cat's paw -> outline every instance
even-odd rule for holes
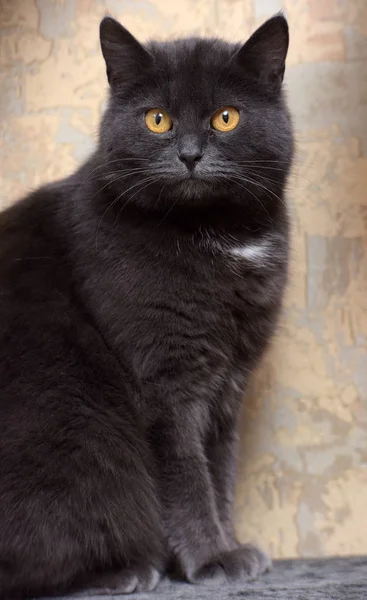
[[[189,579],[194,583],[210,583],[214,581],[225,581],[229,582],[244,581],[250,581],[265,572],[271,569],[271,560],[263,551],[250,544],[246,544],[220,555],[198,569]]]
[[[149,567],[135,567],[127,568],[118,573],[106,575],[97,582],[92,589],[88,589],[87,596],[112,595],[116,595],[131,594],[137,592],[149,592],[154,590],[162,577],[161,573],[150,565]]]

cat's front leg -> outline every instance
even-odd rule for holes
[[[178,410],[167,411],[163,419],[154,426],[153,441],[160,468],[160,480],[161,496],[165,511],[165,530],[170,549],[183,574],[189,581],[203,583],[218,578],[230,581],[245,580],[255,577],[267,569],[269,565],[267,557],[254,547],[248,545],[234,548],[229,542],[220,519],[213,485],[204,448],[202,427],[204,418],[197,406],[183,409],[181,404]]]
[[[237,411],[234,411],[233,418],[218,419],[206,445],[206,452],[210,474],[214,489],[219,516],[230,549],[234,551],[234,556],[238,555],[245,557],[245,562],[249,561],[249,577],[255,576],[260,572],[271,568],[271,560],[264,552],[249,544],[241,545],[236,538],[233,522],[233,510],[235,486],[237,470],[237,460],[239,444],[239,437],[237,431]]]
[[[206,453],[211,479],[213,484],[219,517],[229,545],[233,549],[239,547],[239,543],[236,538],[233,523],[233,508],[237,466],[238,442],[238,435],[236,429],[236,418],[224,423],[219,423],[214,432],[208,436],[208,441],[206,445]]]
[[[201,428],[205,417],[200,411],[180,407],[179,410],[168,410],[165,416],[155,424],[152,440],[159,463],[161,497],[164,510],[165,530],[171,552],[183,575],[192,580],[199,567],[205,563],[211,555],[226,552],[229,548],[219,517],[213,488],[202,442]]]

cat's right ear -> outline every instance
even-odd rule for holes
[[[144,47],[117,21],[110,17],[105,17],[100,24],[100,41],[102,53],[106,63],[106,68],[109,84],[113,88],[135,77],[145,69],[149,68],[152,61],[152,57]]]
[[[289,42],[288,24],[285,18],[281,13],[271,18],[261,25],[237,53],[234,57],[234,62],[255,81],[260,84],[272,94],[277,94],[281,87],[285,69],[285,64]]]

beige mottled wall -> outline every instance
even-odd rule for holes
[[[0,119],[0,206],[5,206],[35,186],[68,173],[91,151],[106,90],[104,69],[97,42],[99,18],[108,10],[142,39],[155,35],[161,39],[187,33],[219,34],[230,40],[245,38],[258,23],[283,7],[289,18],[292,36],[286,84],[297,131],[298,153],[289,195],[293,207],[294,227],[292,275],[281,331],[255,382],[243,416],[243,441],[235,520],[241,538],[259,540],[276,556],[367,553],[367,99],[367,0],[228,0],[0,0]]]

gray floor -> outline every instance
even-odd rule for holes
[[[255,582],[243,586],[203,587],[177,583],[163,582],[153,594],[138,594],[130,597],[134,600],[222,600],[227,599],[258,600],[367,600],[367,556],[338,559],[291,561],[276,562],[272,572]],[[98,596],[98,600],[113,598],[127,598],[127,596]],[[92,598],[86,594],[85,598]]]

